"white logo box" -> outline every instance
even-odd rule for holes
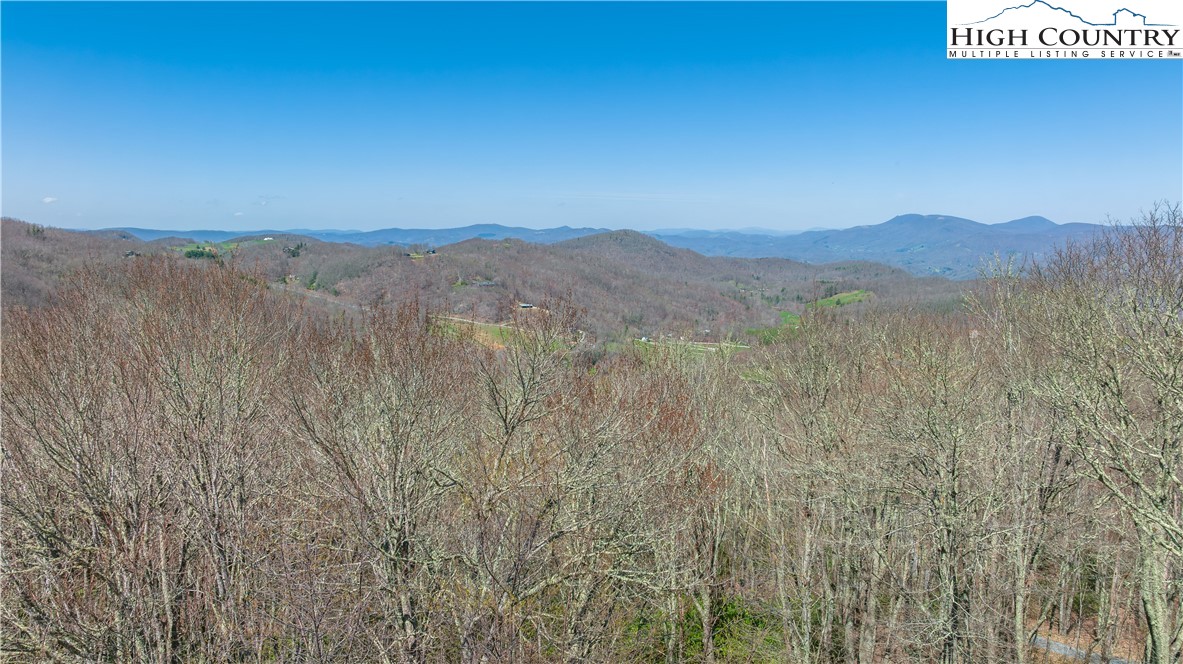
[[[1183,0],[947,0],[947,59],[1025,59],[1036,58],[1120,60],[1145,59],[1183,59]]]

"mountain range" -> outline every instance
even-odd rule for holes
[[[139,228],[116,228],[103,230],[128,233],[142,240],[151,241],[169,237],[187,238],[200,242],[223,242],[237,237],[267,235],[301,235],[327,242],[348,243],[371,247],[387,245],[409,246],[414,245],[443,246],[471,239],[501,240],[516,239],[539,244],[549,244],[594,234],[609,232],[609,229],[560,227],[545,229],[535,229],[505,226],[497,224],[479,224],[462,227],[439,229],[412,229],[390,228],[370,231],[301,229],[244,231],[204,230],[175,231]]]
[[[968,284],[937,277],[917,277],[881,264],[851,261],[816,266],[786,259],[704,256],[634,231],[609,231],[547,244],[519,240],[473,238],[439,247],[435,252],[408,251],[397,247],[321,241],[304,235],[276,234],[246,236],[222,243],[203,241],[200,248],[187,239],[165,237],[146,242],[125,231],[76,232],[5,219],[0,228],[0,289],[4,306],[39,306],[53,301],[55,287],[82,267],[106,271],[164,257],[201,270],[229,263],[311,307],[351,316],[367,305],[416,301],[434,312],[485,323],[510,321],[523,302],[545,310],[550,303],[566,300],[582,312],[580,328],[602,342],[673,335],[709,342],[737,334],[751,341],[775,332],[786,320],[806,314],[813,303],[844,293],[853,298],[841,305],[842,315],[856,315],[867,306],[904,306],[927,311],[955,311]]]
[[[1069,240],[1083,240],[1105,227],[1099,225],[1079,223],[1058,224],[1041,216],[1032,216],[996,224],[985,224],[954,216],[905,214],[882,223],[836,230],[812,230],[794,234],[758,229],[711,231],[688,229],[659,230],[645,233],[675,247],[690,249],[703,255],[751,258],[787,258],[814,264],[850,260],[869,261],[899,267],[917,275],[962,279],[976,277],[982,265],[994,255],[1022,260],[1039,260]],[[279,235],[301,235],[327,242],[356,244],[371,247],[387,245],[410,246],[443,246],[471,239],[499,240],[516,239],[538,244],[552,244],[608,232],[604,229],[560,227],[545,229],[533,229],[492,224],[482,224],[450,229],[406,229],[392,228],[370,231],[305,230],[236,232],[215,230],[172,231],[137,228],[121,228],[98,231],[125,233],[147,242],[173,236],[204,242],[220,242],[242,236]]]
[[[1101,230],[1103,226],[1079,223],[1057,224],[1043,217],[1033,216],[997,224],[985,224],[953,216],[906,214],[879,224],[836,230],[809,231],[789,236],[752,235],[728,232],[720,232],[709,236],[693,235],[656,235],[666,243],[705,254],[744,257],[779,257],[815,263],[849,260],[872,261],[903,268],[916,275],[937,275],[958,279],[976,277],[984,262],[996,255],[1021,260],[1040,260],[1069,240],[1083,240]]]

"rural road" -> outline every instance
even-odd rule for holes
[[[1082,661],[1086,660],[1086,651],[1077,648],[1060,642],[1041,637],[1035,637],[1032,642],[1035,647],[1043,649],[1057,655]],[[1093,653],[1087,660],[1090,664],[1137,664],[1130,660],[1115,658],[1103,660],[1101,655]]]

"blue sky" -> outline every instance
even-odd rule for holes
[[[2,214],[72,229],[123,226],[230,229],[440,227],[485,223],[546,227],[559,225],[649,229],[677,227],[798,229],[873,224],[907,212],[957,215],[993,223],[1037,213],[1061,222],[1130,218],[1159,199],[1183,199],[1183,61],[946,61],[944,49],[945,7],[941,2],[633,3],[2,3]]]

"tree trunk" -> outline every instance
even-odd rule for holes
[[[1014,560],[1015,566],[1015,584],[1013,602],[1012,626],[1015,651],[1013,661],[1017,664],[1026,664],[1028,645],[1026,621],[1027,601],[1027,573],[1025,557],[1021,555],[1016,555]]]
[[[1144,539],[1140,544],[1139,582],[1143,607],[1147,625],[1147,640],[1144,660],[1146,664],[1170,664],[1171,659],[1166,594],[1162,553],[1154,544],[1150,536],[1143,535]]]
[[[713,611],[713,593],[709,583],[703,583],[700,587],[698,604],[702,633],[703,662],[711,664],[715,661],[714,653],[715,649],[714,636],[714,629],[715,617]]]

